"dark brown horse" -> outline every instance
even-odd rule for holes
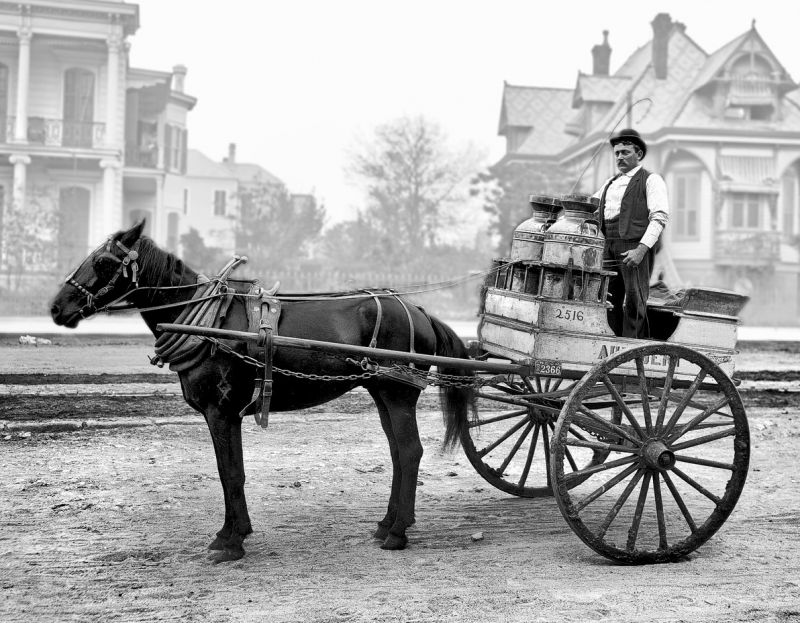
[[[121,298],[137,308],[157,339],[161,336],[157,324],[176,320],[194,294],[199,275],[173,255],[161,249],[142,234],[144,222],[111,237],[107,244],[93,252],[68,278],[52,302],[51,313],[56,324],[74,328],[80,321]],[[178,372],[184,397],[191,406],[204,415],[211,435],[225,502],[225,522],[208,548],[219,551],[212,557],[217,561],[237,560],[244,555],[243,540],[252,530],[244,492],[245,472],[243,463],[240,412],[253,396],[255,368],[241,358],[217,348],[188,369]],[[423,451],[416,423],[416,404],[421,389],[381,375],[368,378],[325,380],[275,374],[271,411],[301,409],[325,403],[359,386],[365,387],[375,402],[389,444],[393,468],[388,510],[375,533],[383,549],[402,549],[407,545],[406,529],[413,524],[418,470]],[[378,306],[371,297],[335,297],[306,300],[289,297],[282,301],[283,309],[278,328],[279,335],[365,346],[369,344],[376,324]],[[405,307],[391,296],[382,300],[382,316],[377,347],[408,352],[412,323],[415,352],[462,358],[468,357],[464,344],[449,327],[412,305]],[[315,375],[346,376],[361,373],[361,369],[345,358],[311,353],[304,350],[280,347],[274,355],[275,368]],[[471,390],[450,386],[440,389],[446,426],[445,443],[455,443],[472,403]],[[243,297],[235,296],[220,328],[247,331],[248,323]],[[242,342],[227,342],[235,351],[244,355],[246,347]],[[447,374],[467,374],[456,369],[440,369]]]

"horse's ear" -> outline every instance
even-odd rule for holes
[[[141,237],[145,227],[146,219],[142,218],[139,222],[134,225],[128,230],[122,233],[119,239],[122,243],[129,247],[137,240]]]

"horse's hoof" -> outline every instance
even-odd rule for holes
[[[380,547],[385,550],[400,550],[405,549],[408,542],[408,540],[406,536],[399,537],[392,534],[389,534],[386,538],[383,543]]]
[[[377,529],[374,534],[374,538],[383,541],[389,536],[389,529],[386,527],[379,524]]]
[[[242,558],[245,553],[243,547],[235,548],[225,547],[218,552],[210,555],[208,558],[215,564],[234,561]]]
[[[214,540],[208,545],[208,549],[211,550],[219,551],[224,549],[224,539],[217,535]]]

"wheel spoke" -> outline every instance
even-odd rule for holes
[[[640,449],[627,446],[607,443],[599,441],[573,439],[566,439],[564,444],[570,446],[582,447],[611,452],[612,451],[628,453],[638,453]]]
[[[679,358],[675,356],[670,356],[667,370],[664,382],[663,390],[659,404],[655,426],[656,433],[660,431],[665,418],[667,405],[669,400],[675,370],[678,364]],[[654,491],[656,487],[654,483]],[[655,480],[657,483],[657,478]]]
[[[522,400],[517,400],[498,395],[487,394],[479,391],[475,393],[478,397],[487,399],[492,401],[504,403],[526,408],[530,405]]]
[[[733,471],[736,467],[732,464],[700,458],[677,455],[674,457],[678,461],[710,467],[711,467]]]
[[[478,452],[479,456],[483,457],[485,456],[510,437],[518,430],[528,422],[523,419],[510,428],[506,433],[496,440],[491,444]]]
[[[499,473],[502,474],[518,451],[524,440],[533,428],[534,424],[533,422],[529,422],[527,426],[518,439],[511,450],[509,454],[498,469]]]
[[[676,431],[670,438],[670,443],[673,443],[687,432],[691,430],[724,407],[729,404],[730,400],[727,396],[723,396],[718,402],[704,410],[683,426]]]
[[[530,392],[534,394],[537,393],[537,390],[531,382],[529,378],[523,375],[522,379],[523,383],[525,386],[528,392]]]
[[[618,436],[623,437],[637,446],[641,446],[641,440],[636,439],[627,431],[613,423],[605,419],[601,416],[582,405],[578,409],[579,412]],[[576,414],[575,421],[579,422],[578,414]]]
[[[639,468],[639,465],[631,465],[622,472],[599,487],[575,504],[575,509],[578,513],[598,498],[622,481]]]
[[[542,388],[541,379],[539,376],[535,376],[534,379],[536,390],[539,393],[543,393]]]
[[[518,487],[523,487],[530,471],[531,466],[535,451],[541,426],[537,421],[535,426],[530,447],[524,468],[518,483]]]
[[[671,493],[683,515],[692,533],[697,532],[697,527],[686,505],[668,473],[664,472],[660,472],[665,481]]]
[[[547,485],[552,488],[551,472],[550,463],[550,458],[551,452],[549,440],[549,434],[547,426],[541,427],[542,433],[543,448],[545,453],[544,459],[546,468]]]
[[[678,421],[694,395],[699,388],[707,374],[705,370],[702,368],[684,395],[682,395],[669,421],[665,427],[662,434],[666,436],[670,434],[673,428]]]
[[[593,466],[579,471],[573,472],[569,474],[565,474],[565,479],[570,480],[580,478],[628,464],[638,460],[637,456],[628,456],[609,462]]]
[[[670,447],[672,452],[695,446],[700,445],[727,437],[735,435],[736,432],[735,427],[731,427],[713,434],[702,436]]]
[[[641,403],[645,425],[648,436],[653,434],[653,426],[650,408],[648,388],[648,384],[645,374],[644,362],[642,357],[636,357],[636,363],[637,373],[639,381],[639,386],[641,399]]]
[[[628,552],[634,551],[635,545],[648,492],[651,475],[650,471],[646,471],[641,487],[640,492],[635,511],[633,521],[629,530],[626,548]]]
[[[655,471],[653,478],[653,490],[656,509],[659,537],[659,550],[666,550],[668,546],[666,531],[666,527],[664,515],[663,502],[662,498],[658,471]]]
[[[597,535],[599,538],[603,538],[606,532],[636,486],[641,478],[643,473],[641,470],[636,472],[633,477],[623,492],[614,504],[598,528]]]
[[[699,492],[718,505],[721,501],[719,497],[710,492],[692,478],[677,468],[673,466],[672,471],[678,476],[694,488]]]
[[[480,419],[474,422],[471,422],[467,425],[471,428],[474,428],[501,421],[515,417],[519,417],[528,414],[528,409],[526,408],[503,414],[493,417],[485,419]]]
[[[617,403],[617,405],[625,415],[628,420],[641,438],[645,438],[646,436],[640,425],[609,377],[607,375],[603,375],[602,380],[611,395]]]

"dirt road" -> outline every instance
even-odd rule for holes
[[[0,346],[2,383],[17,390],[0,395],[0,418],[7,428],[0,435],[0,553],[0,620],[5,621],[452,621],[498,622],[547,621],[790,621],[800,619],[800,556],[797,457],[800,428],[797,392],[744,391],[752,435],[751,472],[741,500],[722,530],[683,563],[645,567],[618,567],[591,551],[568,529],[553,499],[517,499],[501,493],[482,481],[461,453],[441,454],[442,429],[434,391],[428,389],[418,418],[425,450],[420,477],[416,525],[409,531],[410,545],[404,552],[385,552],[371,537],[375,522],[382,517],[389,489],[390,463],[386,442],[366,395],[357,393],[314,410],[273,415],[267,432],[245,423],[245,458],[248,471],[247,493],[255,531],[246,541],[247,557],[237,562],[214,566],[205,548],[222,522],[222,498],[212,450],[202,419],[190,412],[167,377],[133,387],[123,378],[56,378],[24,381],[24,374],[41,372],[42,360],[64,373],[61,350],[24,350]],[[140,347],[128,345],[118,367],[105,349],[83,349],[72,371],[91,376],[102,370],[122,374]],[[779,361],[797,361],[797,354],[777,354]]]

